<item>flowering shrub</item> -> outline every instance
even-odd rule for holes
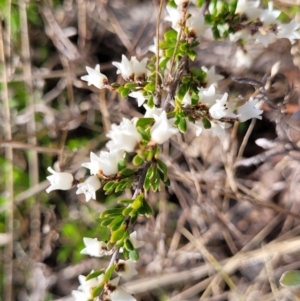
[[[101,73],[100,65],[86,68],[88,74],[80,78],[99,89],[107,89],[118,92],[124,99],[128,96],[135,98],[138,105],[146,109],[143,117],[130,120],[125,117],[119,125],[113,124],[111,129],[106,135],[109,140],[106,145],[107,150],[96,154],[91,152],[90,161],[81,165],[90,170],[91,176],[84,180],[75,178],[69,173],[55,171],[49,166],[48,171],[53,174],[47,178],[51,184],[47,192],[57,189],[69,189],[73,186],[77,186],[76,194],[84,194],[87,202],[92,199],[96,199],[96,191],[102,189],[108,195],[114,192],[121,192],[127,189],[134,189],[133,199],[119,199],[119,207],[103,211],[98,222],[110,230],[110,238],[108,242],[98,241],[102,238],[83,238],[85,246],[81,253],[96,257],[111,256],[111,261],[107,268],[95,271],[86,276],[79,275],[80,286],[73,293],[75,300],[82,301],[92,300],[98,298],[102,300],[136,300],[119,286],[119,277],[126,279],[137,274],[134,263],[139,257],[138,249],[142,244],[131,229],[139,216],[150,217],[152,210],[147,201],[148,190],[159,191],[162,185],[169,185],[167,166],[160,157],[160,145],[190,128],[198,136],[204,131],[210,131],[213,136],[224,137],[228,128],[235,122],[244,122],[253,118],[261,118],[261,98],[251,98],[243,103],[227,94],[217,93],[218,82],[224,77],[216,73],[214,66],[210,67],[191,68],[190,63],[197,57],[197,48],[203,35],[210,35],[219,40],[229,39],[238,43],[240,60],[247,64],[248,57],[242,45],[251,40],[266,47],[277,38],[287,38],[293,43],[300,38],[298,31],[300,25],[292,21],[288,24],[282,24],[278,19],[280,11],[274,9],[271,1],[266,9],[261,8],[259,1],[235,0],[228,1],[220,0],[211,1],[207,9],[200,11],[206,1],[176,1],[169,3],[166,7],[168,15],[165,20],[171,22],[172,29],[167,30],[162,38],[157,35],[155,45],[151,49],[155,49],[155,56],[138,60],[135,56],[128,58],[123,54],[120,62],[112,62],[124,80],[122,84],[115,82],[109,82],[107,76]],[[124,259],[118,259],[121,254]]]

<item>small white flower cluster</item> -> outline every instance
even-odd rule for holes
[[[192,13],[189,18],[186,20],[186,24],[185,24],[188,30],[190,36],[196,37],[198,38],[203,35],[204,35],[207,29],[211,28],[211,26],[206,24],[205,23],[203,14],[192,15]],[[178,1],[178,3],[179,3],[177,8],[176,8],[169,6],[166,7],[168,14],[168,16],[164,18],[166,19],[164,20],[172,22],[172,28],[178,32],[179,32],[183,22],[183,12],[181,7],[179,4],[183,4],[183,2],[188,2],[186,1]],[[187,12],[190,13],[190,11]]]
[[[233,118],[242,122],[243,122],[252,118],[256,118],[261,119],[261,115],[263,111],[259,109],[259,100],[250,98],[248,102],[241,106],[236,107],[235,105],[228,103],[228,95],[226,92],[224,95],[220,94],[216,94],[216,90],[217,82],[223,78],[223,76],[218,75],[215,73],[215,69],[213,66],[209,71],[204,67],[201,68],[207,72],[207,76],[206,81],[209,86],[208,88],[200,88],[198,95],[200,103],[205,105],[208,109],[210,117],[214,120],[210,120],[211,126],[210,130],[213,136],[225,136],[226,130],[230,125],[224,122],[220,121],[220,119],[225,118]],[[203,132],[204,126],[201,120],[197,120],[193,125],[196,131],[196,136],[198,136]],[[184,107],[190,106],[192,103],[191,95],[190,95],[189,90],[182,99],[182,103]],[[236,110],[238,112],[236,114],[232,111]]]
[[[293,19],[289,24],[283,24],[277,19],[282,12],[278,10],[274,10],[272,1],[268,1],[268,9],[263,9],[259,7],[260,1],[239,0],[236,9],[235,13],[247,16],[246,17],[245,24],[249,22],[257,22],[257,29],[253,34],[253,26],[251,30],[247,30],[247,26],[243,29],[235,33],[230,35],[230,40],[235,42],[241,39],[248,41],[254,39],[255,43],[261,44],[266,47],[277,39],[282,38],[288,38],[293,45],[296,39],[300,39],[300,33],[297,31],[300,27],[300,23],[296,23]],[[257,21],[262,22],[259,25]]]
[[[135,268],[135,263],[132,259],[124,260],[119,259],[116,263],[115,272],[120,276],[110,281],[104,285],[103,297],[105,295],[105,300],[118,301],[135,301],[136,299],[131,295],[125,291],[122,287],[118,286],[119,281],[120,277],[127,279],[137,274],[137,270]],[[94,300],[91,294],[94,288],[104,283],[103,282],[104,275],[102,273],[100,276],[87,280],[85,276],[81,275],[79,276],[79,280],[80,284],[77,290],[73,290],[72,294],[76,301],[83,301]],[[87,238],[83,238],[85,248],[81,252],[81,254],[85,254],[96,257],[100,257],[111,254],[108,251],[108,247],[106,243],[99,241],[95,238]],[[139,248],[144,244],[136,239],[136,231],[132,232],[130,235],[129,240],[135,249]],[[90,272],[93,273],[94,271]]]

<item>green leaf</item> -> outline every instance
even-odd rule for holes
[[[109,217],[107,218],[102,220],[100,223],[101,226],[106,227],[116,218],[114,217]]]
[[[151,92],[155,91],[155,83],[153,82],[151,82],[147,84],[144,88],[144,90],[148,92],[151,91]]]
[[[152,209],[146,200],[144,200],[143,205],[144,214],[146,217],[150,217],[153,213]]]
[[[125,216],[129,216],[130,212],[131,214],[132,209],[130,205],[129,206],[124,209],[123,208],[122,215]]]
[[[177,39],[177,35],[178,35],[177,31],[176,31],[172,29],[173,30],[170,30],[166,32],[165,31],[164,38],[167,41],[176,41]]]
[[[154,167],[155,166],[151,165],[146,174],[146,177],[144,178],[151,180],[154,176],[155,170],[154,172]]]
[[[292,287],[296,286],[299,287],[300,285],[300,271],[298,270],[289,270],[291,271],[286,271],[281,277],[279,281],[282,286],[287,287]]]
[[[166,57],[172,58],[171,57],[173,56],[175,49],[175,47],[172,47],[165,50],[165,52]]]
[[[112,231],[115,231],[120,227],[124,220],[124,216],[122,215],[116,217],[111,221],[112,222],[108,224],[108,227],[111,228]]]
[[[112,209],[108,209],[104,211],[100,214],[100,218],[102,218],[112,216],[121,215],[123,208],[110,208]]]
[[[114,188],[115,184],[115,182],[111,181],[109,182],[108,182],[104,185],[103,190],[106,191],[112,189],[110,188]]]
[[[122,204],[126,204],[127,205],[132,203],[134,201],[131,199],[121,199],[117,201],[119,202],[118,203]]]
[[[124,160],[120,160],[118,163],[118,171],[120,171],[126,167],[126,161]]]
[[[130,92],[131,92],[130,89],[124,88],[123,89],[120,94],[122,94],[120,95],[124,98],[127,97]]]
[[[178,123],[178,128],[180,132],[185,133],[187,129],[187,125],[186,120],[185,118],[180,118],[179,125]]]
[[[211,128],[211,124],[209,120],[206,118],[202,118],[202,122],[205,129],[210,129]]]
[[[120,175],[125,176],[130,176],[136,173],[136,170],[131,169],[127,168],[122,169],[119,173]]]
[[[88,281],[89,280],[97,277],[105,272],[105,269],[100,269],[102,270],[91,273],[88,275],[87,276],[85,280],[86,281]]]
[[[146,191],[149,190],[151,183],[150,179],[149,178],[145,178],[144,185],[143,186]]]
[[[104,283],[109,281],[110,280],[112,275],[115,270],[116,266],[114,265],[112,265],[106,272],[104,276],[103,281]]]
[[[188,92],[189,88],[189,84],[187,83],[185,83],[181,85],[178,91],[177,96],[180,100],[182,100],[187,92]]]
[[[159,168],[162,172],[164,176],[162,180],[165,182],[167,180],[168,176],[168,169],[165,163],[163,162],[159,159],[157,159],[157,163],[159,167]]]
[[[134,82],[128,82],[123,86],[126,88],[131,89],[135,89],[137,86],[138,85]]]
[[[102,284],[101,284],[92,290],[92,295],[91,293],[92,298],[95,298],[99,296],[103,290],[104,286],[103,282]]]
[[[134,251],[130,251],[129,254],[129,258],[134,261],[137,261],[139,258],[139,254],[137,250],[132,250]]]
[[[143,204],[144,199],[144,195],[143,194],[139,194],[134,201],[131,206],[132,208],[136,210],[140,208]]]
[[[123,248],[123,255],[125,259],[129,259],[129,252],[130,252],[127,248]]]
[[[133,251],[134,249],[134,248],[130,240],[128,238],[126,241],[125,239],[124,246],[128,251]]]
[[[149,125],[150,125],[155,122],[154,118],[139,118],[136,124],[136,127],[140,127],[144,128],[148,126]]]
[[[115,242],[119,240],[124,236],[125,232],[126,231],[124,227],[123,227],[119,229],[118,230],[113,232],[111,236],[110,241],[111,243]]]
[[[193,50],[189,50],[187,53],[187,54],[192,61],[194,61],[197,56],[197,52],[196,52]]]
[[[152,95],[151,95],[148,100],[147,102],[147,106],[150,108],[153,108],[155,106],[154,101],[154,99]]]
[[[138,154],[133,158],[132,163],[136,166],[140,166],[144,161],[142,157],[141,158]]]
[[[144,140],[149,141],[151,137],[150,134],[141,127],[137,127],[137,130]]]
[[[164,67],[165,69],[170,58],[167,57],[162,59],[161,60],[159,64],[160,68],[164,69]]]

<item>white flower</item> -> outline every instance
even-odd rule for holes
[[[224,77],[215,73],[215,66],[212,66],[209,70],[205,67],[204,66],[201,68],[205,73],[206,71],[206,82],[208,87],[212,85],[217,86],[217,83],[218,81],[223,79]]]
[[[88,82],[88,86],[93,85],[99,89],[106,88],[104,87],[108,84],[108,80],[107,78],[104,74],[100,73],[100,66],[98,63],[94,69],[87,66],[86,65],[86,69],[88,73],[88,75],[82,76],[81,79]]]
[[[145,80],[145,77],[147,73],[146,65],[148,60],[148,58],[144,58],[141,62],[138,61],[134,55],[129,62],[125,55],[122,55],[122,61],[120,62],[112,62],[112,64],[118,68],[117,73],[117,74],[121,74],[124,80],[134,80],[139,82]]]
[[[264,28],[259,28],[259,30],[254,36],[256,45],[257,44],[262,44],[265,48],[268,47],[269,44],[273,43],[276,39],[275,33],[269,30],[267,31],[266,32]]]
[[[238,117],[239,121],[243,122],[249,119],[254,118],[262,119],[262,116],[259,116],[262,114],[263,110],[259,110],[257,107],[259,104],[259,100],[255,99],[254,100],[250,100],[241,106],[237,108]]]
[[[189,0],[174,0],[174,1],[176,4],[178,6],[189,2]]]
[[[118,260],[115,271],[120,276],[124,278],[125,279],[131,278],[133,276],[138,274],[137,270],[135,268],[135,263],[133,260],[129,259],[127,260]]]
[[[210,85],[208,89],[200,88],[198,93],[199,99],[200,102],[203,103],[209,107],[209,108],[216,103],[216,100],[221,98],[224,95],[220,94],[216,94],[215,90],[215,86],[213,85],[214,84]]]
[[[50,185],[46,190],[47,194],[48,193],[54,190],[67,190],[71,188],[72,188],[74,179],[72,174],[64,172],[58,172],[54,171],[51,167],[48,167],[47,170],[53,174],[49,176],[48,175],[47,180],[50,181]]]
[[[129,239],[134,248],[137,249],[143,246],[145,244],[142,242],[137,240],[137,232],[135,231],[131,233],[129,237]]]
[[[92,162],[83,163],[82,166],[87,168],[91,170],[90,171],[91,175],[101,174],[102,173],[107,176],[113,175],[117,173],[118,171],[118,163],[122,158],[123,152],[121,151],[111,150],[110,152],[102,151],[100,152],[100,156],[98,157],[95,153],[91,152],[90,155],[90,161]]]
[[[226,92],[221,99],[216,100],[216,104],[213,105],[209,110],[209,112],[212,118],[216,119],[220,119],[224,117],[234,118],[237,117],[236,114],[234,114],[228,106],[227,101],[228,95]]]
[[[166,17],[165,20],[168,21],[172,22],[172,28],[176,30],[177,31],[179,31],[180,27],[180,25],[182,22],[182,11],[180,7],[174,8],[168,5],[167,4],[166,8],[169,15],[169,16]]]
[[[133,152],[136,146],[142,139],[141,135],[138,132],[134,124],[128,119],[124,118],[118,127],[116,124],[113,124],[110,131],[106,136],[112,139],[107,143],[107,147],[112,150],[124,150],[128,152]]]
[[[122,288],[119,285],[118,287],[119,277],[116,278],[110,281],[109,282],[107,286],[107,291],[109,291],[109,299],[112,301],[136,301],[136,300],[133,296],[128,293]]]
[[[270,1],[268,3],[268,8],[267,10],[263,10],[259,17],[262,22],[266,25],[275,24],[277,23],[277,20],[276,20],[281,13],[281,11],[277,10],[273,10],[273,3],[274,2]]]
[[[112,62],[112,66],[113,65],[118,68],[117,73],[117,74],[121,74],[124,80],[129,80],[129,79],[133,80],[134,77],[132,65],[130,61],[129,61],[125,55],[122,55],[122,59],[121,62]]]
[[[78,280],[79,278],[80,285],[78,288],[78,290],[74,290],[73,289],[72,294],[75,299],[75,301],[87,301],[92,299],[92,295],[91,294],[94,288],[95,288],[99,285],[100,285],[103,280],[103,275],[87,280],[85,279],[88,277],[81,275],[79,275]],[[93,273],[93,271],[90,272]]]
[[[224,122],[214,121],[210,121],[211,125],[211,128],[209,129],[212,133],[213,136],[225,137],[226,135],[226,129],[230,127],[230,124]]]
[[[243,29],[231,34],[229,34],[229,37],[230,41],[235,42],[240,41],[238,40],[243,40],[247,41],[251,39],[252,39],[252,37],[249,33],[249,32]]]
[[[182,103],[184,107],[191,105],[192,101],[191,96],[188,90],[182,100]]]
[[[186,21],[186,25],[188,28],[190,33],[192,32],[194,33],[196,37],[198,37],[204,34],[207,28],[209,28],[209,26],[205,24],[204,20],[204,16],[201,14],[200,14],[196,17],[192,16]]]
[[[158,116],[154,115],[155,122],[151,129],[151,138],[153,142],[154,140],[157,144],[161,144],[168,140],[170,137],[178,133],[178,129],[174,127],[173,122],[175,121],[172,119],[167,120],[167,116],[165,111],[164,111]]]
[[[91,176],[85,180],[86,181],[77,185],[78,189],[77,188],[76,194],[80,194],[84,193],[86,198],[86,202],[93,198],[94,200],[96,197],[96,192],[99,188],[100,190],[101,185],[100,181],[97,176]]]
[[[300,27],[300,23],[296,23],[293,19],[289,24],[282,24],[278,25],[278,29],[277,38],[285,38],[289,39],[292,44],[296,43],[295,42],[295,40],[300,39],[300,35],[299,32],[295,31],[298,30]]]
[[[198,120],[194,123],[188,123],[192,125],[195,130],[195,134],[197,137],[200,136],[200,135],[204,129],[204,125],[203,125],[202,121],[198,121]]]
[[[145,101],[147,99],[144,97],[142,92],[140,91],[135,91],[137,92],[132,92],[128,95],[134,98],[136,98],[139,108]]]
[[[145,114],[144,115],[145,118],[154,118],[154,115],[159,116],[160,116],[160,115],[163,111],[163,109],[162,108],[158,108],[154,106],[155,107],[151,108],[147,105],[144,105],[144,107],[146,110]]]
[[[73,298],[74,296],[74,301],[88,301],[92,298],[91,297],[90,293],[85,292],[77,290],[73,290],[72,293]]]
[[[259,0],[254,2],[253,1],[243,0],[239,0],[237,4],[235,13],[240,14],[245,14],[247,17],[249,21],[253,21],[257,19],[261,14],[262,10],[258,8],[260,3],[260,1]]]
[[[98,241],[97,238],[92,238],[84,237],[83,240],[85,247],[80,253],[96,257],[101,257],[107,254],[108,249],[107,244],[101,241]]]
[[[147,70],[146,66],[148,61],[148,58],[141,59],[143,60],[139,62],[134,55],[131,59],[132,67],[134,74],[134,79],[137,83],[138,82],[144,81],[147,74]]]

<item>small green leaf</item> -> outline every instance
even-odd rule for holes
[[[109,217],[105,219],[100,222],[100,225],[106,227],[116,218],[114,217]]]
[[[109,182],[108,182],[104,185],[103,190],[106,191],[112,188],[113,188],[113,187],[115,184],[115,182],[111,181]]]
[[[134,249],[134,248],[130,240],[128,238],[126,241],[125,239],[124,246],[128,251],[133,251]]]
[[[180,100],[182,100],[187,92],[188,92],[189,88],[189,84],[185,83],[181,85],[178,91],[177,96]]]
[[[136,210],[140,208],[143,204],[144,199],[144,195],[143,194],[139,194],[132,204],[131,207]]]
[[[150,217],[151,216],[153,212],[152,209],[146,200],[144,200],[143,205],[143,209],[145,213],[144,214],[146,217]]]
[[[131,169],[127,168],[122,169],[119,173],[120,175],[125,176],[130,176],[136,173],[136,170]]]
[[[197,56],[197,52],[196,52],[193,50],[189,50],[187,53],[187,54],[192,61],[194,61]]]
[[[125,228],[123,227],[119,229],[118,230],[113,232],[111,236],[110,241],[111,243],[115,242],[119,240],[124,236],[125,232]]]
[[[120,215],[120,216],[115,217],[108,226],[108,228],[112,229],[110,230],[112,231],[116,231],[121,225],[124,221],[124,216]]]
[[[130,89],[135,89],[137,86],[138,85],[134,82],[129,82],[125,83],[124,87]]]
[[[102,282],[101,284],[92,290],[92,295],[91,293],[92,298],[95,298],[99,296],[103,290],[104,286],[104,285]]]
[[[176,41],[177,39],[177,35],[178,35],[177,31],[176,31],[172,29],[173,30],[170,30],[166,32],[165,31],[164,38],[167,41]]]
[[[112,265],[106,272],[103,279],[103,282],[108,282],[110,280],[112,275],[115,270],[116,266],[114,265]]]
[[[206,118],[202,118],[202,122],[205,129],[210,129],[211,128],[211,124],[209,120]]]
[[[150,125],[155,122],[154,118],[139,118],[139,119],[136,124],[136,127],[140,127],[144,128],[149,125]]]
[[[123,204],[127,204],[125,205],[130,204],[134,201],[131,199],[122,199],[118,200],[118,203]]]
[[[129,206],[124,209],[123,208],[122,215],[125,216],[129,216],[130,212],[131,214],[132,209],[130,205]]]
[[[185,118],[180,118],[179,125],[178,123],[178,128],[180,132],[185,133],[187,129],[187,125],[186,120]]]
[[[108,209],[104,211],[100,214],[100,218],[112,216],[121,215],[123,208],[110,208],[112,209]]]
[[[173,56],[175,49],[175,47],[172,47],[165,50],[165,52],[166,57],[172,58],[171,57]]]
[[[134,251],[130,251],[129,254],[129,258],[134,261],[137,261],[139,258],[139,254],[137,250],[132,250]]]
[[[136,166],[140,166],[144,161],[142,157],[141,158],[138,154],[133,158],[132,163]]]
[[[123,89],[120,94],[122,94],[120,95],[124,98],[127,97],[130,92],[130,89],[124,88]]]
[[[130,252],[127,248],[123,248],[123,255],[125,259],[129,259],[129,252]]]
[[[160,63],[159,64],[160,68],[164,69],[164,67],[165,69],[170,58],[166,58],[168,57],[161,59]]]
[[[286,271],[281,277],[279,281],[282,286],[287,287],[292,287],[296,286],[299,287],[300,285],[300,271],[298,270],[289,270],[291,271]]]
[[[105,272],[105,269],[100,269],[102,270],[91,273],[88,275],[87,276],[85,280],[86,281],[88,281],[89,280],[97,277]]]
[[[144,88],[145,91],[151,91],[151,92],[155,91],[155,83],[153,82],[151,82],[147,84]]]
[[[157,163],[164,176],[162,180],[165,182],[167,180],[168,176],[168,169],[165,163],[164,163],[159,159],[157,159]]]
[[[137,127],[137,130],[144,140],[149,141],[151,137],[150,134],[141,127]]]
[[[125,160],[120,160],[118,163],[118,171],[120,171],[126,167],[126,163]]]

